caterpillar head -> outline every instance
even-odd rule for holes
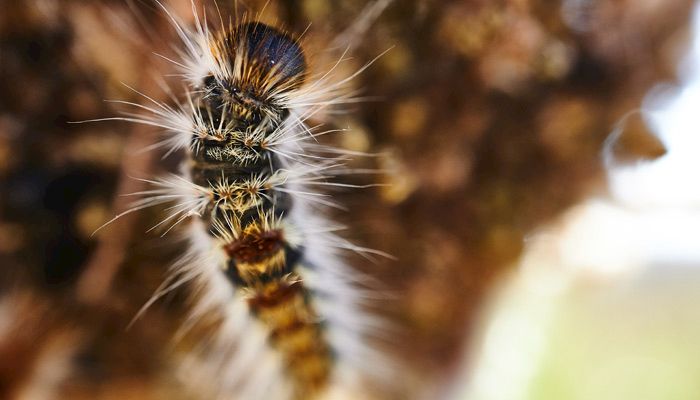
[[[287,114],[286,99],[303,84],[307,68],[305,57],[300,45],[288,35],[276,29],[258,22],[250,22],[239,25],[229,32],[223,34],[214,44],[211,50],[220,67],[218,73],[213,73],[204,78],[202,86],[207,107],[229,114],[229,119],[236,121],[241,129],[266,122],[278,125]]]

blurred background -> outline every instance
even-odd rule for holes
[[[396,328],[380,346],[399,361],[402,382],[374,396],[384,399],[700,399],[700,344],[700,311],[696,310],[700,280],[699,148],[700,30],[693,0],[508,0],[282,1],[240,0],[237,7],[276,21],[304,37],[304,48],[320,71],[349,45],[354,56],[341,67],[353,72],[391,47],[353,84],[372,100],[352,107],[331,122],[352,131],[331,139],[340,147],[379,155],[352,161],[359,168],[378,168],[381,174],[347,178],[349,183],[387,183],[374,189],[334,193],[351,210],[336,217],[350,226],[345,235],[357,243],[395,255],[397,260],[350,259],[354,266],[377,279],[391,296],[375,306]],[[129,214],[92,236],[95,229],[126,208],[134,198],[122,195],[144,189],[139,179],[176,169],[179,158],[139,150],[158,140],[158,131],[119,122],[75,124],[71,122],[114,116],[125,110],[103,100],[143,101],[125,84],[158,99],[168,99],[157,78],[174,73],[173,65],[152,53],[174,57],[175,32],[153,1],[0,0],[0,369],[0,399],[196,399],[175,374],[167,340],[185,315],[185,293],[174,293],[160,301],[129,329],[125,328],[162,281],[179,248],[173,237],[145,232],[161,218],[163,209]],[[192,19],[189,0],[166,1],[185,20]],[[234,1],[218,1],[223,13],[232,13]]]

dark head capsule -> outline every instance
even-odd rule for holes
[[[202,98],[205,108],[215,114],[219,114],[233,128],[241,130],[259,126],[265,117],[274,128],[288,115],[286,100],[287,92],[297,89],[303,84],[307,67],[303,50],[293,38],[276,29],[257,22],[249,22],[237,26],[233,32],[222,37],[220,42],[216,45],[215,52],[229,68],[230,76],[207,76],[202,83],[204,96]]]
[[[260,73],[284,84],[301,85],[306,71],[306,62],[302,49],[294,39],[276,29],[261,23],[253,22],[240,25],[236,30],[236,35],[239,39],[239,44],[246,44],[248,61],[261,69]]]

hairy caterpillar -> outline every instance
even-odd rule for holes
[[[184,46],[180,59],[171,61],[181,69],[186,89],[173,107],[146,96],[148,105],[131,104],[147,113],[120,118],[165,129],[168,136],[154,147],[167,147],[167,154],[182,150],[186,155],[179,174],[149,181],[155,188],[137,194],[144,196],[127,212],[171,202],[170,213],[160,224],[176,225],[187,220],[186,237],[189,249],[174,267],[171,275],[145,307],[167,292],[192,281],[198,295],[190,316],[183,325],[180,337],[213,313],[218,315],[216,333],[197,344],[198,351],[183,362],[185,379],[217,384],[207,388],[207,398],[263,399],[312,398],[336,387],[358,386],[360,376],[379,376],[385,369],[383,359],[365,341],[366,330],[381,323],[361,310],[361,302],[368,295],[356,285],[357,277],[339,258],[339,250],[380,253],[353,245],[334,233],[342,228],[325,220],[323,208],[336,205],[315,188],[346,185],[327,181],[333,174],[344,173],[342,161],[347,152],[320,144],[317,137],[336,131],[307,126],[307,121],[326,107],[358,100],[346,88],[348,82],[367,67],[336,80],[333,72],[342,59],[325,74],[312,75],[302,44],[290,34],[247,16],[211,30],[206,19],[202,20],[193,1],[194,29],[189,29],[167,7],[160,5],[171,20]]]

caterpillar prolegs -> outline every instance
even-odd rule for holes
[[[355,101],[345,84],[359,72],[335,80],[333,70],[313,76],[301,44],[292,35],[270,25],[248,18],[210,30],[205,19],[200,19],[193,2],[195,26],[190,30],[163,6],[184,44],[181,59],[173,62],[183,71],[187,88],[174,107],[148,98],[152,105],[138,106],[151,114],[130,116],[129,120],[165,128],[168,137],[158,145],[169,147],[169,152],[182,149],[186,155],[180,174],[151,181],[155,189],[140,193],[146,197],[135,205],[133,210],[168,202],[174,202],[164,223],[187,222],[189,248],[160,293],[194,280],[198,298],[183,331],[215,311],[220,315],[215,337],[201,340],[200,351],[188,359],[185,372],[190,378],[199,374],[219,382],[209,395],[218,398],[255,399],[313,398],[338,385],[351,385],[358,375],[378,373],[381,358],[365,343],[364,332],[378,321],[362,312],[361,302],[366,294],[354,284],[353,272],[339,259],[340,250],[370,251],[351,244],[333,233],[340,228],[325,220],[323,208],[335,204],[316,189],[336,184],[327,180],[342,167],[343,151],[320,144],[316,138],[334,131],[307,126],[307,121],[327,106]]]

